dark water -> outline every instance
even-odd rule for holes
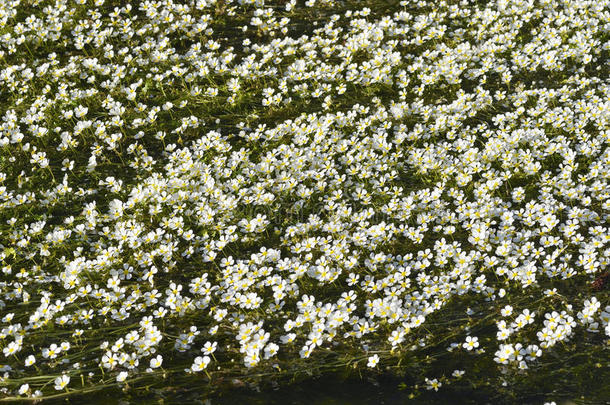
[[[395,380],[377,381],[362,379],[342,380],[332,376],[303,382],[275,389],[258,389],[254,387],[238,387],[211,395],[203,394],[206,390],[205,386],[199,387],[195,386],[177,391],[158,389],[152,390],[149,394],[134,396],[120,392],[108,393],[81,399],[72,399],[69,403],[79,404],[104,405],[114,404],[123,405],[169,404],[221,405],[384,405],[413,404],[417,405],[482,404],[496,405],[507,404],[542,404],[553,399],[557,405],[610,404],[610,398],[590,400],[557,398],[541,393],[528,398],[523,398],[518,400],[498,399],[492,388],[488,392],[458,389],[454,387],[443,387],[437,392],[420,389],[420,393],[415,397],[410,396],[411,392],[399,389]]]

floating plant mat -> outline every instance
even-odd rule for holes
[[[609,284],[610,136],[610,3],[606,1],[327,1],[199,0],[192,1],[0,0],[0,401],[74,400],[173,401],[238,401],[240,393],[301,386],[319,392],[313,381],[383,380],[409,399],[440,401],[456,397],[499,403],[536,403],[567,400],[606,401],[608,397],[610,318]]]

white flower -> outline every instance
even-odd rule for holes
[[[151,359],[150,362],[150,368],[155,369],[160,367],[163,361],[163,359],[161,355],[157,355],[156,357]]]
[[[470,351],[479,346],[478,337],[474,337],[468,336],[462,346],[469,351]]]
[[[205,343],[203,349],[202,347],[201,351],[206,354],[211,354],[215,352],[216,351],[217,343],[218,342],[209,342],[209,341]]]
[[[196,357],[192,366],[191,365],[191,370],[195,372],[205,369],[210,362],[211,360],[209,356],[200,356]]]
[[[29,355],[25,360],[25,366],[27,367],[31,366],[36,363],[36,360],[34,356],[33,355]]]
[[[509,305],[506,305],[501,311],[502,316],[506,317],[511,315],[513,311],[513,307]]]
[[[425,377],[426,387],[429,390],[433,390],[438,391],[438,390],[442,385],[443,384],[436,379],[436,378],[431,380]]]
[[[269,343],[265,346],[264,351],[264,359],[268,359],[274,356],[277,352],[279,348],[278,344],[273,343]]]
[[[3,350],[5,357],[8,357],[13,355],[19,351],[21,350],[21,345],[17,342],[10,342]]]
[[[88,111],[88,108],[81,105],[80,105],[75,108],[74,113],[77,118],[80,118],[86,115]]]
[[[457,369],[453,371],[452,376],[458,378],[459,378],[465,374],[465,371],[463,370],[459,370]]]
[[[57,390],[62,390],[68,385],[70,381],[70,377],[66,375],[62,375],[62,376],[56,378],[54,382],[55,382],[55,384],[54,388]]]
[[[374,366],[375,368],[379,361],[379,357],[377,354],[373,354],[375,355],[369,357],[367,366],[373,368]]]

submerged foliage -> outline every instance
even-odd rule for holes
[[[355,1],[172,0],[131,2],[100,0],[0,0],[0,350],[0,400],[56,398],[153,386],[197,387],[211,391],[226,384],[278,381],[339,371],[393,374],[412,395],[454,388],[497,395],[507,402],[609,392],[596,379],[607,377],[610,309],[608,290],[610,182],[610,5],[609,1]]]

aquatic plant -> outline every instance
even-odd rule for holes
[[[270,382],[332,372],[391,373],[414,395],[461,386],[475,391],[489,388],[510,402],[535,394],[551,399],[592,390],[597,376],[607,375],[610,310],[608,294],[610,167],[609,1],[354,1],[173,0],[128,2],[104,0],[1,0],[0,7],[0,298],[1,400],[61,398],[120,388],[128,392],[160,385],[197,385],[213,391],[229,381]]]

